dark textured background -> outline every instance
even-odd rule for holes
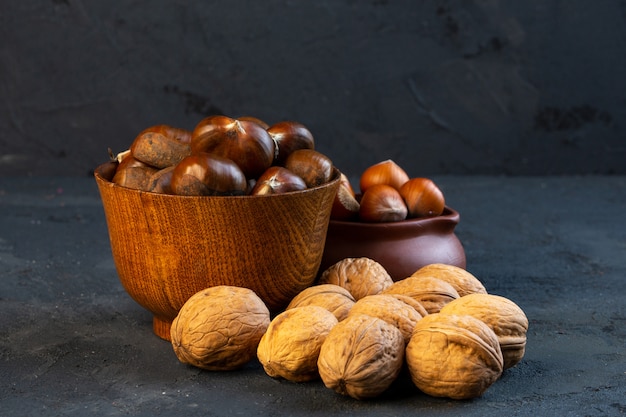
[[[255,1],[71,0],[7,0],[0,10],[0,175],[88,175],[95,166],[107,159],[107,148],[124,151],[138,132],[149,125],[165,123],[191,129],[206,114],[253,115],[272,123],[284,119],[300,120],[314,132],[318,149],[328,154],[338,167],[352,176],[381,159],[392,158],[413,176],[443,174],[626,174],[626,97],[626,1],[548,0],[504,1],[325,0],[313,2],[278,0]]]

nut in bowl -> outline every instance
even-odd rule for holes
[[[125,186],[113,180],[121,164],[118,159],[98,166],[94,174],[103,204],[113,258],[119,278],[128,294],[140,305],[152,313],[154,333],[169,341],[171,323],[185,302],[194,294],[208,287],[227,285],[248,288],[254,291],[273,313],[283,309],[296,294],[313,284],[321,262],[332,204],[338,188],[340,173],[334,166],[329,180],[323,184],[296,191],[256,195],[239,193],[231,195],[185,195],[171,192],[157,192]],[[205,180],[210,173],[207,168],[203,173],[201,190],[210,189],[211,181]],[[185,157],[176,165],[187,168],[189,157]],[[184,172],[198,173],[197,166]],[[194,187],[183,187],[188,191]]]
[[[429,178],[411,178],[390,159],[372,166],[364,171],[360,179],[361,194],[356,194],[344,173],[333,206],[322,263],[320,270],[324,270],[343,259],[365,257],[375,260],[385,268],[394,281],[406,278],[425,265],[439,263],[466,268],[466,259],[464,249],[454,231],[460,220],[460,213],[445,204],[443,193]]]

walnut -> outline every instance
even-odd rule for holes
[[[452,285],[458,293],[460,297],[474,293],[488,293],[481,281],[468,271],[460,267],[456,266],[439,263],[433,263],[422,267],[412,274],[412,276],[431,276],[445,281]]]
[[[494,332],[498,338],[504,361],[504,369],[508,369],[521,361],[525,352],[526,338],[529,322],[523,310],[511,300],[501,296],[490,294],[471,294],[453,301],[441,309],[441,314],[465,314],[470,315],[486,323]]]
[[[405,343],[401,332],[394,326],[378,318],[362,314],[351,316],[340,322],[331,330],[321,348],[318,360],[318,368],[320,376],[326,387],[340,394],[349,396],[356,399],[363,399],[375,397],[383,393],[399,375],[404,363],[404,355]]]
[[[452,285],[440,279],[432,277],[408,277],[394,283],[382,292],[385,294],[400,294],[410,296],[422,304],[429,314],[437,313],[446,304],[455,299],[459,298],[459,295]]]
[[[171,330],[171,342],[175,353],[180,361],[203,369],[220,371],[240,368],[255,357],[258,344],[270,323],[270,312],[262,300],[250,289],[226,285],[207,288],[191,296],[182,307],[172,323]]]
[[[257,356],[267,374],[272,377],[281,377],[287,380],[298,382],[310,381],[319,378],[317,362],[321,346],[330,331],[338,322],[337,318],[329,311],[322,307],[310,305],[292,308],[281,313],[272,320],[266,332],[261,339],[257,351]]]
[[[415,385],[426,394],[438,397],[448,397],[454,399],[471,399],[481,395],[501,376],[503,369],[503,359],[497,337],[488,325],[472,316],[445,314],[438,313],[426,316],[417,323],[406,350],[406,360],[411,378]]]
[[[350,311],[348,317],[359,314],[364,314],[379,318],[396,327],[400,330],[404,338],[405,344],[409,341],[414,328],[416,324],[423,316],[409,303],[391,294],[377,294],[362,298],[356,302]],[[404,297],[410,300],[414,300],[409,297]]]
[[[363,257],[359,258],[346,258],[336,263],[325,270],[320,277],[319,284],[334,284],[343,287],[349,291],[357,301],[365,296],[377,294],[393,284],[392,278],[382,265],[370,258]]]
[[[334,284],[320,284],[304,289],[292,299],[287,308],[288,309],[310,305],[314,305],[322,307],[334,314],[338,321],[343,320],[348,314],[355,301],[354,297],[344,288]]]

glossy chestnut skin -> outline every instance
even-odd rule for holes
[[[130,150],[133,156],[137,159],[149,165],[160,169],[174,165],[190,154],[191,131],[162,124],[149,127],[138,134],[131,145]]]
[[[115,174],[112,179],[112,182],[125,187],[146,191],[148,190],[151,176],[159,170],[142,162],[133,157],[131,154],[127,154],[117,166]]]
[[[399,191],[407,206],[408,210],[408,217],[432,217],[441,215],[445,207],[445,199],[442,192],[433,181],[427,178],[416,177],[411,179],[401,186]]]
[[[236,163],[229,159],[216,155],[203,152],[198,152],[187,157],[177,164],[172,173],[170,184],[171,191],[175,194],[180,195],[212,196],[227,195],[244,195],[247,189],[248,183],[245,176]]]
[[[407,219],[408,210],[398,190],[389,185],[383,184],[377,184],[368,188],[362,196],[360,202],[359,219],[364,222],[395,222]]]
[[[303,190],[307,188],[304,180],[284,167],[272,166],[265,171],[257,180],[251,192],[251,195],[262,195],[288,193],[287,192]]]
[[[332,206],[331,213],[331,220],[349,220],[355,218],[358,214],[360,207],[360,205],[358,201],[353,188],[348,178],[345,174],[341,173],[339,187]]]
[[[333,163],[327,156],[317,151],[310,149],[300,149],[291,153],[285,162],[285,167],[302,178],[308,187],[313,187],[321,185],[327,182],[331,179],[333,171]]]
[[[234,161],[240,168],[247,178],[258,178],[265,170],[271,166],[274,160],[276,149],[275,143],[269,134],[259,123],[249,120],[240,120],[221,115],[214,115],[205,118],[198,123],[192,132],[191,145],[192,153],[203,152],[211,153]]]
[[[314,149],[314,137],[307,127],[298,122],[292,121],[281,121],[267,128],[267,131],[274,140],[278,149],[274,164],[284,166],[286,160],[289,155],[295,151],[301,149]]]
[[[409,178],[408,174],[398,165],[393,161],[389,159],[378,163],[367,168],[363,172],[360,179],[360,187],[361,193],[365,193],[368,188],[377,184],[384,184],[389,185],[399,190],[399,189]]]

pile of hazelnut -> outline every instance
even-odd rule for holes
[[[356,194],[346,174],[341,174],[340,186],[331,211],[331,220],[353,220],[365,222],[396,222],[411,218],[435,217],[443,213],[445,206],[445,200],[442,191],[431,179],[420,177],[410,178],[404,169],[391,160],[385,160],[367,168],[360,177],[360,188],[361,194]]]
[[[304,124],[293,121],[281,121],[271,126],[256,117],[231,118],[223,115],[211,115],[201,120],[192,131],[166,125],[151,126],[139,133],[128,150],[111,157],[119,163],[112,181],[119,185],[144,191],[187,196],[258,195],[285,193],[318,186],[330,181],[333,175],[333,163],[327,156],[315,150],[314,137]]]

